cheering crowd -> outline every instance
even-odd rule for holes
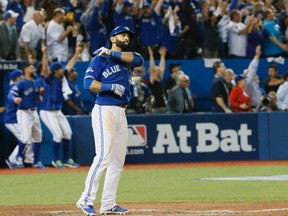
[[[269,64],[267,79],[263,87],[259,85],[259,79],[257,73],[260,57],[286,57],[288,50],[287,42],[288,8],[285,0],[269,0],[265,1],[253,0],[248,1],[238,0],[227,1],[221,0],[160,0],[156,1],[130,0],[98,0],[86,1],[75,0],[65,1],[43,0],[39,1],[27,0],[0,0],[0,61],[23,61],[28,63],[21,69],[10,72],[10,89],[7,101],[5,117],[5,126],[18,138],[18,145],[6,161],[9,168],[23,168],[25,163],[31,163],[34,168],[46,169],[39,159],[40,145],[42,141],[41,119],[53,136],[53,159],[51,163],[55,168],[78,167],[69,154],[72,132],[65,115],[74,115],[89,114],[91,110],[85,109],[77,83],[78,73],[74,66],[77,61],[90,61],[94,56],[93,52],[102,47],[110,48],[111,42],[107,33],[116,26],[123,26],[134,33],[131,49],[140,53],[150,63],[147,71],[143,66],[133,68],[130,91],[131,99],[126,110],[127,114],[168,113],[188,113],[195,112],[195,102],[197,98],[190,89],[190,79],[179,63],[172,63],[167,67],[165,59],[219,58],[250,58],[251,62],[241,74],[235,75],[232,68],[226,68],[222,61],[215,61],[212,68],[215,74],[212,84],[211,98],[213,103],[211,112],[228,112],[288,111],[288,74],[284,73],[283,77],[278,76],[278,66]],[[169,69],[170,75],[167,80],[163,80],[164,72]],[[63,156],[59,156],[60,145],[63,149]],[[60,62],[67,62],[66,67]],[[143,79],[148,72],[148,79]]]

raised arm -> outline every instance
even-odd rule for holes
[[[82,47],[79,45],[78,44],[75,50],[75,53],[74,54],[67,64],[66,66],[66,70],[67,70],[69,74],[71,71],[74,67],[77,61],[78,57],[82,50]]]
[[[152,49],[149,45],[147,48],[148,48],[149,58],[149,66],[150,68],[154,68],[155,66],[154,54]]]
[[[255,75],[256,75],[259,63],[259,61],[261,54],[261,46],[257,46],[255,50],[255,55],[253,59],[250,63],[248,69],[247,77],[246,81],[251,84],[254,80]]]
[[[161,47],[159,50],[160,57],[159,68],[161,72],[161,73],[162,78],[165,71],[166,60],[165,59],[166,53],[167,51],[165,47]]]
[[[42,52],[42,68],[41,75],[43,75],[46,79],[49,76],[50,72],[50,68],[48,64],[48,63],[47,47],[46,46],[42,46],[41,48]]]
[[[161,9],[162,3],[163,5],[164,0],[158,0],[156,6],[155,6],[154,10],[158,16],[159,14],[160,16]]]

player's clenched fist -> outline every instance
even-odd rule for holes
[[[18,97],[15,97],[14,99],[14,103],[19,104],[22,102],[22,98]]]
[[[117,95],[121,97],[123,96],[121,95],[123,95],[125,91],[125,87],[119,84],[112,84],[112,89],[111,90]]]

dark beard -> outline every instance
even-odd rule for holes
[[[35,73],[30,73],[30,78],[34,79],[35,77],[36,79],[36,73],[34,72]]]
[[[116,46],[118,47],[123,51],[127,51],[129,47],[129,42],[127,46],[123,41],[121,41],[116,38]]]

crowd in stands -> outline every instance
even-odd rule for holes
[[[41,60],[41,43],[47,43],[50,61],[67,61],[72,55],[77,43],[84,47],[78,60],[87,61],[92,57],[95,50],[103,46],[109,47],[109,39],[107,33],[111,31],[114,27],[120,25],[127,26],[137,35],[134,39],[134,47],[145,59],[149,58],[148,46],[151,48],[155,57],[160,57],[157,51],[158,47],[166,47],[166,59],[214,58],[218,57],[225,58],[253,58],[256,46],[261,44],[262,50],[262,56],[285,56],[288,50],[287,44],[288,32],[287,28],[288,22],[288,2],[283,0],[231,0],[227,1],[221,0],[91,0],[0,0],[0,60],[28,60],[28,54],[33,55],[33,59]]]
[[[10,86],[6,107],[0,107],[0,112],[5,112],[5,124],[18,140],[18,145],[5,162],[11,168],[23,168],[25,163],[31,163],[32,167],[46,169],[39,159],[42,136],[40,118],[53,135],[53,167],[61,169],[65,167],[76,168],[80,166],[69,156],[72,132],[65,115],[76,115],[89,114],[90,110],[85,109],[81,96],[82,90],[77,87],[78,72],[74,66],[77,61],[91,61],[94,51],[102,47],[110,47],[109,33],[116,26],[126,26],[135,33],[131,49],[140,53],[149,63],[149,68],[137,67],[133,69],[131,84],[131,100],[126,110],[127,114],[174,113],[195,113],[195,101],[197,97],[190,89],[190,78],[182,69],[179,63],[166,64],[166,59],[221,58],[250,58],[251,62],[242,74],[234,74],[233,68],[226,68],[223,62],[216,60],[212,68],[215,73],[211,86],[212,112],[232,113],[237,112],[288,111],[288,71],[280,78],[277,65],[270,65],[267,70],[268,77],[264,84],[264,89],[260,87],[257,73],[260,57],[286,57],[288,52],[288,1],[280,0],[123,0],[0,0],[0,61],[24,61],[29,64],[10,73]],[[164,73],[169,70],[171,76],[163,81]],[[59,149],[62,144],[64,157],[59,156]],[[64,67],[61,62],[68,63]],[[19,121],[19,114],[23,120]],[[21,130],[23,134],[16,133]]]
[[[277,67],[273,66],[269,67],[269,79],[265,84],[265,91],[259,87],[259,80],[256,73],[260,57],[285,57],[288,50],[288,3],[283,0],[184,0],[67,0],[0,0],[0,61],[28,61],[31,65],[41,61],[42,57],[41,47],[47,47],[49,63],[56,62],[67,62],[73,55],[78,46],[80,51],[76,61],[89,61],[93,56],[93,52],[102,46],[109,47],[110,43],[107,33],[116,26],[120,25],[127,26],[135,33],[133,44],[133,49],[141,53],[145,60],[149,60],[148,80],[142,80],[147,70],[143,67],[134,69],[131,89],[132,99],[126,112],[133,113],[182,113],[195,111],[195,97],[189,87],[190,79],[181,69],[181,65],[172,63],[169,67],[170,75],[168,81],[162,80],[166,67],[165,59],[220,58],[249,58],[253,59],[247,70],[240,75],[235,76],[233,69],[226,69],[222,62],[215,62],[213,68],[215,72],[215,78],[212,85],[214,105],[212,111],[219,112],[232,112],[270,110],[262,102],[266,99],[274,103],[272,110],[276,110],[276,97],[279,109],[286,110],[288,105],[288,99],[284,93],[278,93],[277,89],[282,83],[286,84],[287,77],[281,78],[277,76]],[[67,78],[70,87],[74,92],[74,96],[78,101],[73,104],[65,114],[82,114],[86,112],[80,99],[81,92],[75,84],[77,73],[74,69]],[[159,65],[155,65],[155,59],[159,61]],[[286,91],[283,85],[279,90]],[[63,109],[67,109],[66,102]],[[280,99],[286,102],[281,104]]]

